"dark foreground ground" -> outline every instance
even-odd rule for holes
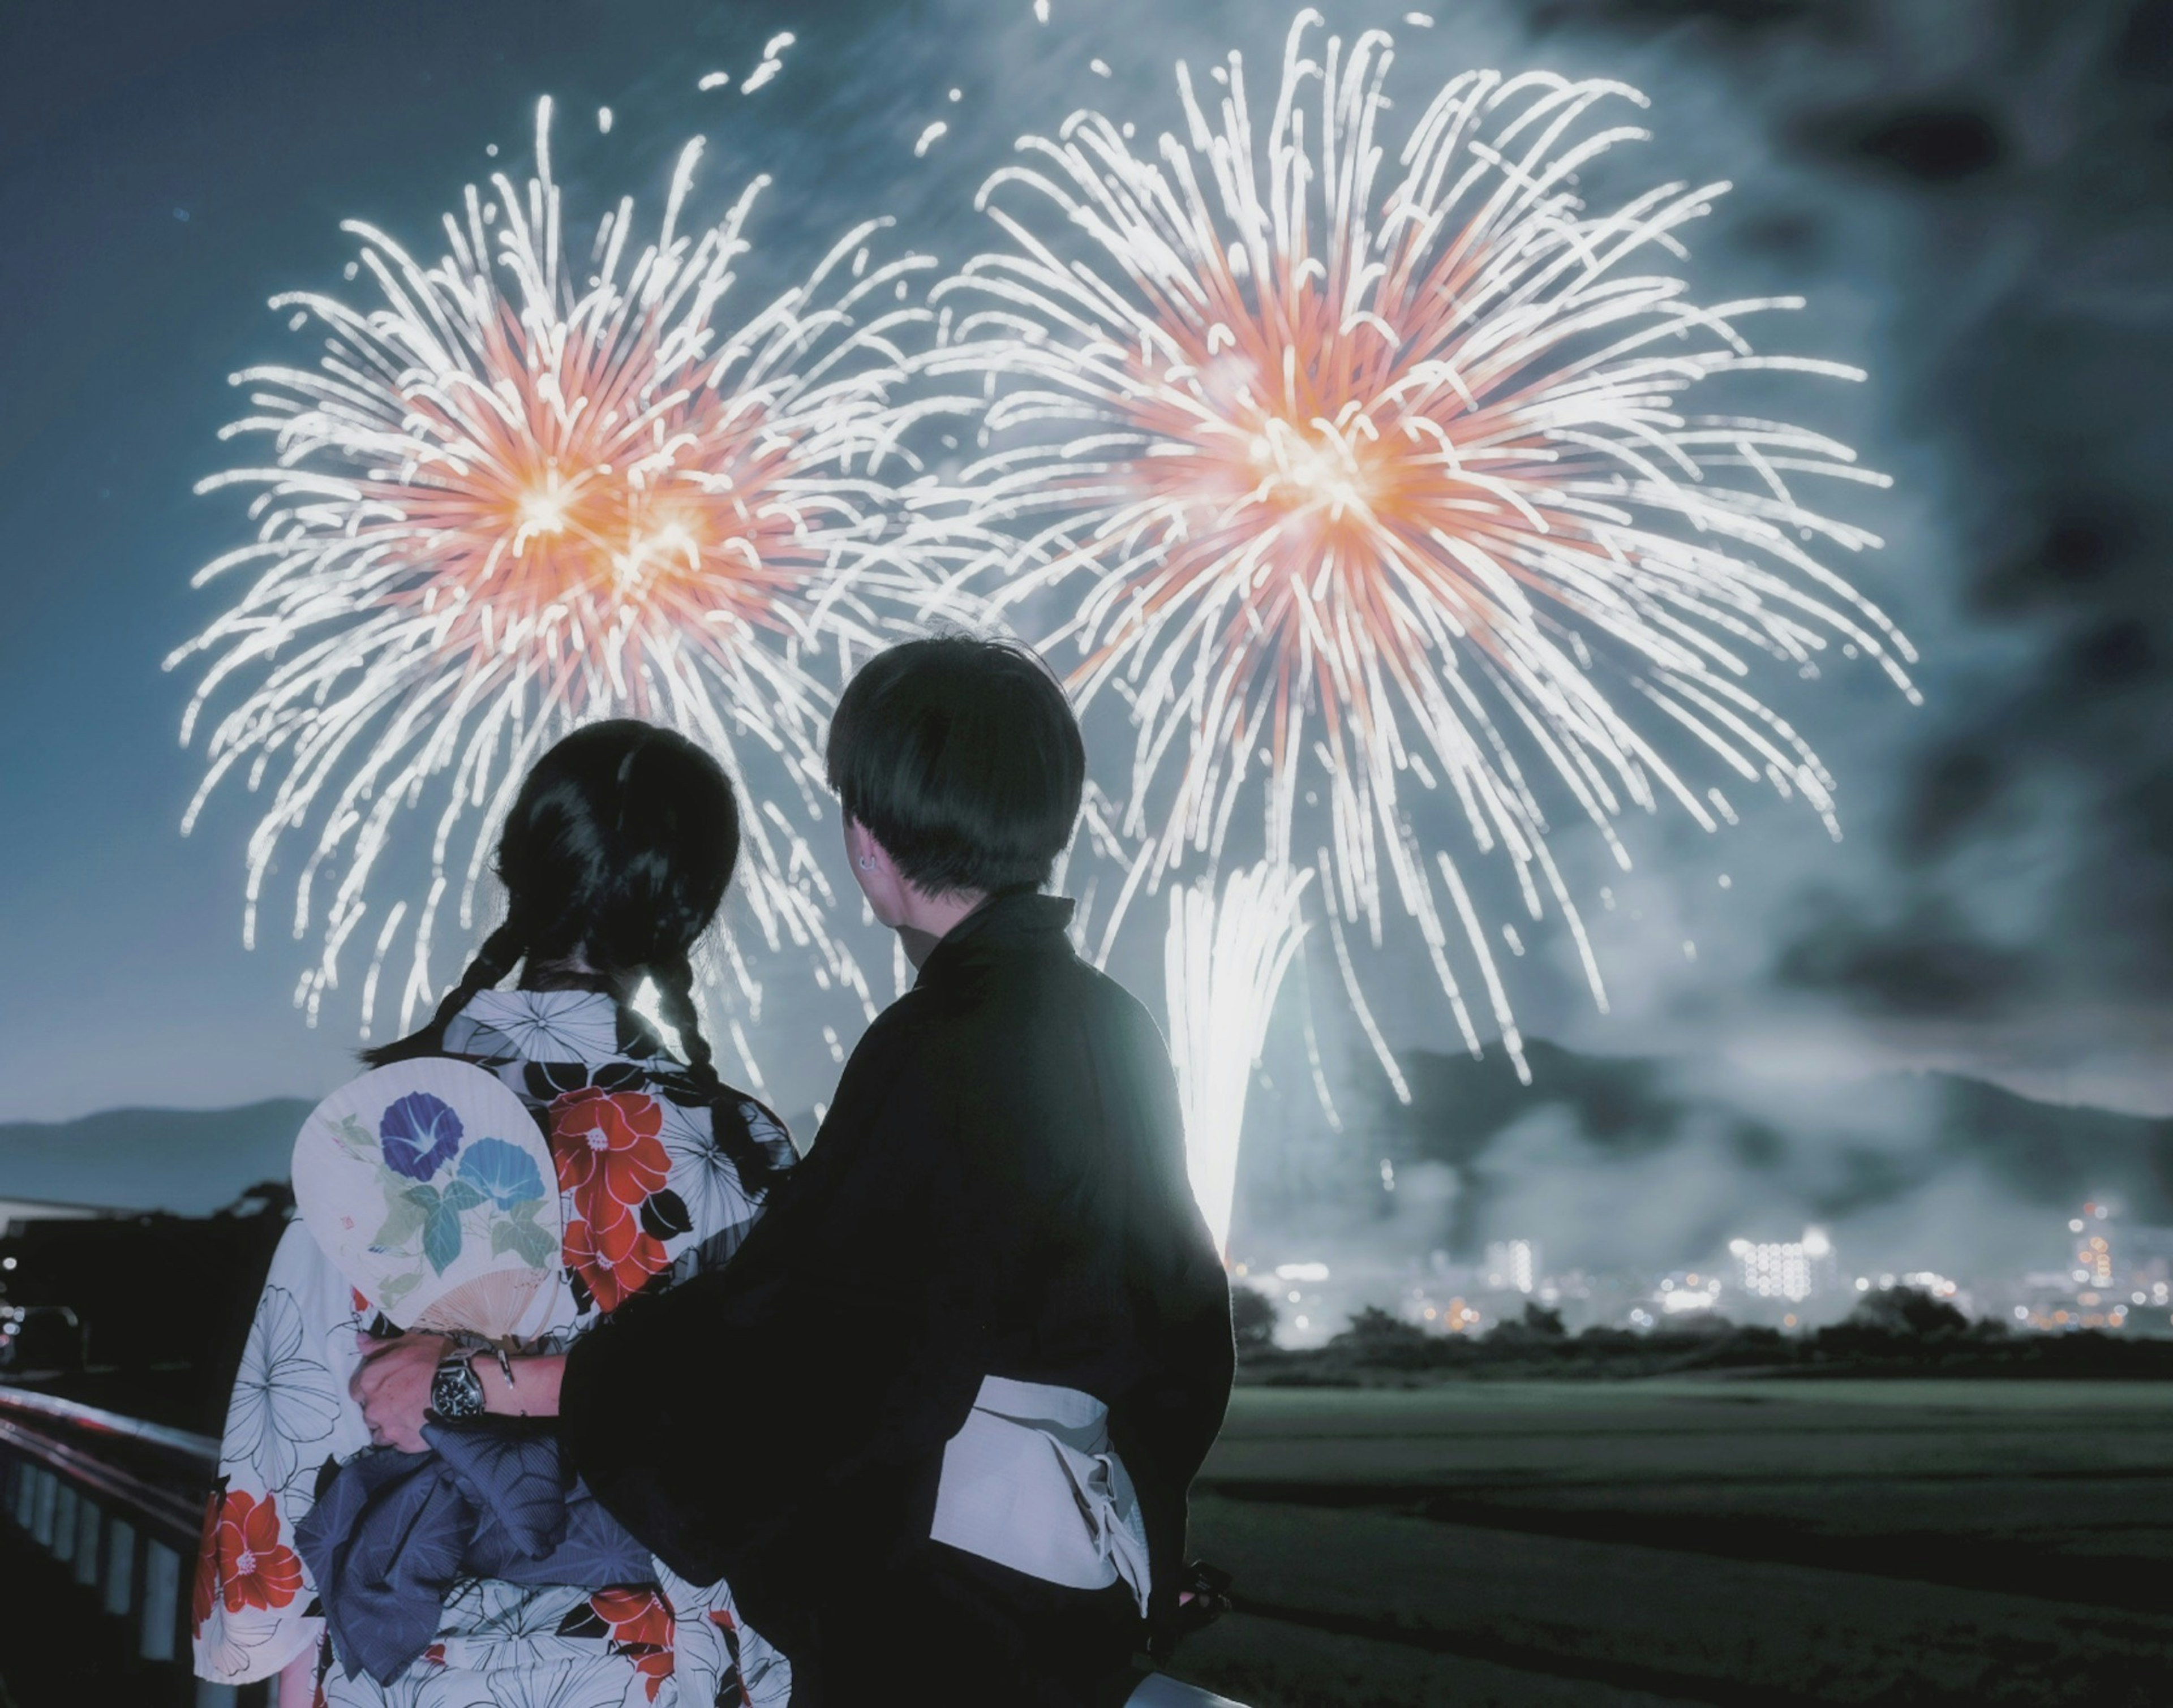
[[[2160,1382],[1699,1377],[1626,1382],[1452,1382],[1421,1388],[1242,1387],[1194,1505],[1196,1549],[1236,1573],[1240,1610],[1192,1641],[1178,1671],[1259,1708],[1626,1708],[1628,1705],[2075,1705],[2134,1708],[2173,1704],[2173,1384]],[[50,1634],[71,1629],[73,1589],[10,1533],[0,1540],[0,1704],[36,1708],[143,1700],[116,1654],[56,1652]]]
[[[1194,1641],[1178,1670],[1259,1708],[1615,1708],[1615,1705],[2068,1704],[2137,1708],[2173,1703],[2173,1387],[2164,1383],[1703,1379],[1631,1382],[1455,1383],[1410,1391],[1242,1388],[1194,1506],[1195,1550],[1236,1573],[1239,1611]]]

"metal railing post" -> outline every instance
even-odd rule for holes
[[[78,1496],[77,1535],[73,1554],[74,1581],[80,1586],[93,1587],[98,1582],[99,1551],[103,1514],[99,1505],[87,1495]]]
[[[137,1549],[135,1528],[127,1522],[116,1517],[109,1524],[104,1603],[105,1613],[125,1619],[133,1607]]]
[[[179,1610],[180,1560],[172,1549],[154,1540],[146,1542],[139,1654],[146,1660],[163,1662],[175,1659]]]
[[[54,1613],[70,1630],[51,1633],[54,1641],[100,1646],[119,1700],[161,1705],[200,1703],[209,1708],[263,1708],[268,1693],[259,1686],[198,1685],[190,1675],[190,1594],[204,1500],[217,1479],[218,1445],[214,1440],[0,1382],[0,1522],[8,1521],[23,1546],[35,1543],[73,1589],[54,1603]],[[110,1619],[120,1622],[94,1633],[89,1627]]]
[[[56,1492],[50,1547],[55,1559],[64,1565],[73,1562],[77,1538],[78,1491],[72,1484],[62,1482]]]
[[[50,1549],[52,1541],[54,1511],[58,1494],[58,1479],[52,1472],[41,1467],[35,1472],[35,1484],[30,1530],[33,1538],[42,1547]]]

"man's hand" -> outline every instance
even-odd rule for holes
[[[361,1407],[374,1444],[418,1453],[428,1448],[420,1431],[428,1414],[436,1366],[451,1344],[445,1337],[413,1334],[382,1339],[363,1333],[358,1338],[364,1360],[350,1382],[350,1393]]]

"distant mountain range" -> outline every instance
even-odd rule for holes
[[[230,1203],[249,1185],[287,1178],[294,1139],[312,1102],[288,1097],[213,1112],[130,1107],[103,1112],[65,1123],[0,1123],[0,1199],[42,1199],[138,1210],[164,1210],[186,1215],[204,1215]]]
[[[1414,1100],[1380,1110],[1379,1135],[1401,1166],[1426,1162],[1453,1177],[1443,1203],[1450,1244],[1459,1247],[1552,1222],[1562,1253],[1626,1244],[1695,1258],[1733,1232],[1772,1238],[1804,1220],[1861,1230],[1855,1248],[1989,1262],[2026,1242],[2038,1263],[2063,1263],[2059,1230],[2087,1198],[2111,1199],[2124,1222],[2173,1226],[2173,1121],[2036,1102],[1977,1080],[1945,1073],[1889,1073],[1853,1080],[1767,1081],[1703,1061],[1586,1056],[1542,1042],[1528,1046],[1534,1084],[1522,1086],[1499,1050],[1481,1059],[1415,1052],[1403,1059]]]
[[[1927,1260],[2004,1253],[2041,1226],[2041,1261],[2058,1262],[2058,1228],[2086,1196],[2110,1194],[2127,1220],[2173,1226],[2173,1122],[2037,1102],[1968,1077],[1897,1073],[1820,1087],[1748,1080],[1707,1063],[1586,1055],[1537,1041],[1527,1046],[1534,1084],[1522,1086],[1497,1049],[1481,1060],[1414,1051],[1403,1059],[1414,1102],[1378,1110],[1373,1132],[1399,1171],[1429,1164],[1445,1179],[1412,1241],[1464,1248],[1511,1234],[1545,1236],[1563,1257],[1609,1247],[1696,1256],[1734,1231],[1773,1237],[1810,1220],[1864,1230],[1858,1248],[1925,1249]],[[286,1178],[293,1139],[310,1105],[302,1099],[275,1099],[223,1111],[119,1109],[60,1123],[0,1123],[0,1199],[37,1199],[201,1215],[228,1204],[256,1182]],[[1264,1130],[1248,1140],[1247,1197],[1261,1223],[1293,1225],[1327,1182],[1300,1175],[1279,1192],[1277,1150],[1294,1145],[1326,1161],[1320,1134],[1308,1138],[1294,1128],[1287,1139]],[[1331,1147],[1361,1198],[1381,1154],[1355,1134]],[[805,1143],[812,1117],[794,1126]]]
[[[1525,1087],[1498,1050],[1480,1059],[1417,1051],[1404,1060],[1414,1100],[1399,1120],[1416,1153],[1463,1166],[1480,1161],[1500,1135],[1545,1108],[1560,1109],[1594,1149],[1627,1156],[1666,1147],[1701,1129],[1720,1138],[1749,1166],[1776,1161],[1790,1142],[1821,1135],[1858,1156],[1882,1138],[1904,1136],[1911,1156],[1978,1162],[2022,1195],[2064,1204],[2095,1191],[2122,1195],[2129,1215],[2149,1222],[2173,1221],[2173,1121],[2036,1102],[1976,1079],[1943,1073],[1885,1074],[1817,1090],[1723,1078],[1686,1061],[1583,1055],[1539,1040],[1527,1046],[1534,1083]],[[1837,1214],[1881,1193],[1858,1163],[1856,1193],[1840,1191],[1830,1208]]]
[[[133,1210],[164,1210],[187,1215],[202,1215],[230,1204],[246,1188],[261,1182],[288,1179],[294,1139],[314,1102],[297,1098],[278,1098],[218,1111],[117,1108],[62,1123],[0,1123],[0,1199],[33,1199]],[[817,1124],[811,1113],[791,1123],[790,1132],[804,1146]]]
[[[1896,1070],[1852,1078],[1816,1072],[1755,1073],[1721,1059],[1593,1056],[1538,1040],[1526,1045],[1533,1083],[1523,1086],[1498,1046],[1481,1058],[1411,1050],[1399,1056],[1412,1101],[1398,1104],[1383,1084],[1375,1096],[1343,1103],[1344,1134],[1332,1139],[1311,1097],[1260,1097],[1249,1107],[1233,1250],[1263,1261],[1317,1259],[1355,1265],[1478,1258],[1491,1242],[1537,1240],[1549,1269],[1627,1274],[1712,1265],[1734,1239],[1793,1239],[1809,1226],[1825,1228],[1856,1275],[1929,1270],[1988,1279],[2065,1269],[2073,1259],[2068,1225],[2087,1199],[2110,1203],[2116,1226],[2173,1227],[2173,1121],[2041,1102],[1962,1075]]]

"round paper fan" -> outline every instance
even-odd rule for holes
[[[535,1120],[518,1097],[487,1070],[449,1059],[427,1058],[372,1070],[332,1094],[308,1117],[296,1141],[292,1177],[299,1210],[323,1250],[370,1303],[402,1328],[467,1332],[499,1341],[514,1336],[535,1300],[558,1271],[562,1226],[554,1165]]]

